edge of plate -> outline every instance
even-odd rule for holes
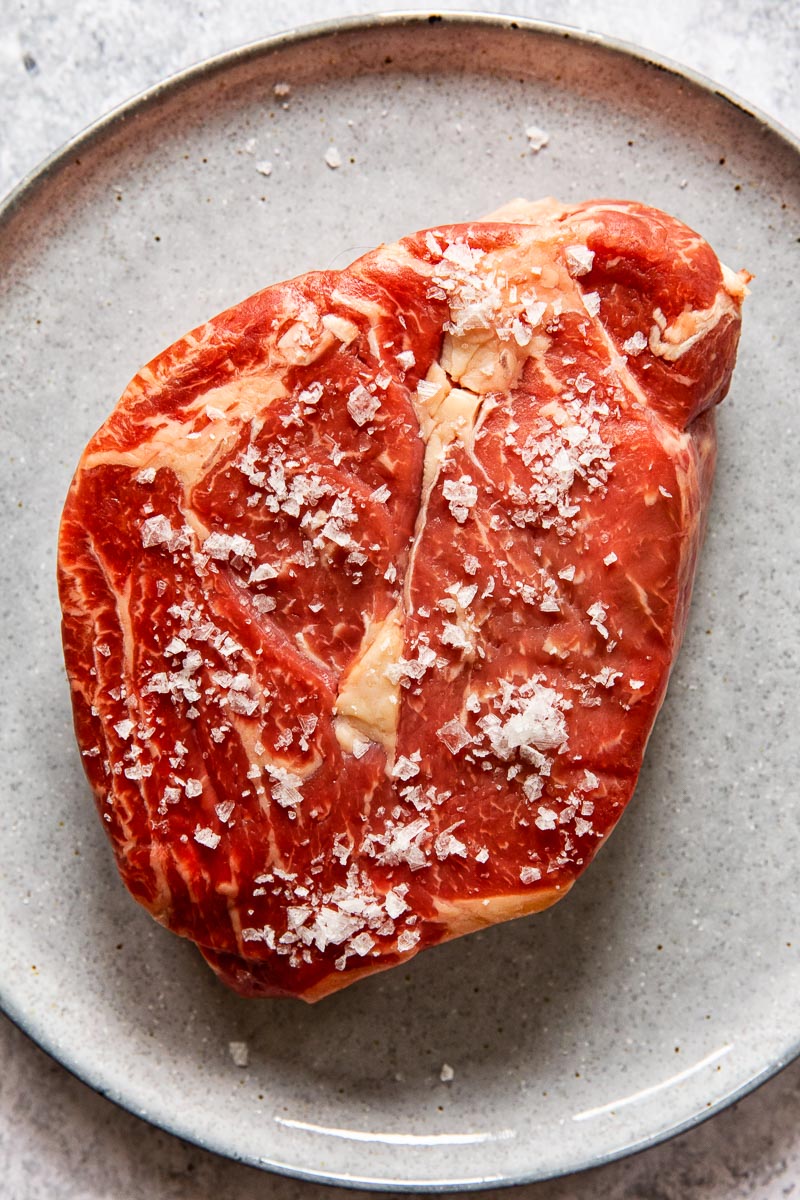
[[[630,42],[576,26],[524,17],[467,10],[387,10],[308,24],[244,44],[199,61],[141,91],[95,120],[34,167],[0,201],[0,232],[36,191],[60,173],[76,155],[93,147],[135,115],[156,105],[163,96],[178,93],[200,80],[285,47],[376,27],[410,27],[438,23],[515,30],[528,34],[571,39],[629,58],[684,80],[705,93],[728,103],[782,141],[800,157],[800,138],[782,124],[732,91],[689,67]],[[492,1187],[510,1187],[565,1177],[605,1165],[652,1148],[696,1127],[763,1085],[800,1056],[800,1039],[788,1048],[786,1053],[712,1104],[667,1129],[561,1170],[534,1170],[507,1177],[475,1177],[446,1180],[402,1180],[308,1170],[265,1157],[250,1157],[201,1139],[176,1124],[156,1118],[95,1079],[80,1064],[67,1059],[47,1036],[33,1030],[26,1017],[0,992],[0,1009],[21,1032],[79,1081],[130,1114],[197,1147],[236,1162],[300,1180],[357,1190],[375,1188],[395,1192],[447,1193],[456,1189],[474,1191]]]
[[[377,26],[386,28],[443,23],[491,27],[571,39],[635,59],[644,64],[686,80],[702,91],[723,100],[779,137],[793,151],[800,154],[800,137],[756,106],[749,103],[732,90],[691,68],[623,39],[614,38],[587,28],[523,17],[468,10],[409,10],[400,9],[335,19],[301,26],[241,45],[199,61],[142,90],[93,121],[32,168],[10,191],[0,198],[0,230],[34,191],[68,165],[69,158],[90,147],[138,112],[147,110],[159,101],[163,95],[177,93],[205,76],[209,77],[287,45],[296,45]]]

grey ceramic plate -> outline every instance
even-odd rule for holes
[[[788,137],[700,81],[596,38],[502,18],[415,15],[308,31],[244,49],[187,72],[107,118],[47,164],[11,198],[0,221],[4,531],[2,563],[2,837],[0,841],[0,990],[6,1011],[42,1045],[98,1090],[159,1125],[235,1158],[298,1176],[418,1191],[539,1179],[598,1163],[666,1137],[721,1107],[796,1054],[800,1043],[796,790],[798,774],[798,573],[795,364],[800,156]],[[136,368],[189,327],[267,283],[318,266],[342,265],[364,247],[435,222],[478,216],[514,195],[620,195],[662,205],[705,233],[728,263],[756,273],[733,392],[721,412],[719,475],[688,635],[633,803],[609,846],[565,903],[542,915],[453,943],[313,1007],[237,999],[218,984],[191,947],[156,927],[122,890],[88,793],[72,738],[53,577],[59,510],[80,450]],[[548,147],[531,154],[525,130],[535,124],[550,133]],[[229,1042],[247,1042],[249,1065],[235,1066]],[[323,161],[332,144],[343,160],[336,170]],[[444,1062],[455,1069],[452,1083],[439,1081]]]

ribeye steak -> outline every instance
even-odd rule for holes
[[[222,980],[244,994],[318,998],[447,938],[546,907],[564,895],[608,835],[631,796],[685,623],[714,464],[713,409],[730,385],[746,278],[726,270],[700,236],[660,211],[627,201],[593,201],[573,207],[519,201],[480,222],[431,229],[365,255],[346,270],[314,273],[265,289],[186,336],[142,369],[85,451],[66,503],[59,545],[64,644],[82,758],[127,887],[155,918],[195,943]]]

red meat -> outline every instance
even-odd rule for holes
[[[138,374],[83,455],[64,509],[59,560],[65,654],[83,760],[126,885],[158,921],[193,941],[225,982],[244,994],[320,997],[445,939],[550,905],[566,893],[613,827],[630,798],[683,631],[714,463],[713,407],[727,392],[735,356],[745,279],[724,269],[702,238],[661,212],[628,202],[596,201],[574,207],[516,202],[484,222],[433,229],[371,252],[344,271],[313,274],[265,289],[177,342]]]

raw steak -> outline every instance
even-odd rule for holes
[[[597,200],[570,208],[516,202],[483,222],[432,229],[370,253],[343,271],[311,274],[268,288],[187,335],[141,370],[83,455],[66,504],[59,548],[64,645],[83,760],[127,887],[158,921],[193,941],[224,982],[248,995],[294,995],[312,1001],[447,938],[546,907],[564,895],[595,854],[629,801],[684,628],[714,463],[713,409],[730,386],[745,279],[726,270],[701,238],[668,215],[635,203]]]

